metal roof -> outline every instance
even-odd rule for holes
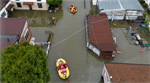
[[[108,10],[119,9],[123,9],[136,10],[145,10],[143,8],[138,1],[139,0],[98,0],[99,2],[99,8],[101,9]]]
[[[93,16],[89,16],[87,17],[88,19],[88,24],[92,23],[90,22],[95,22],[93,23],[92,24],[91,31],[90,28],[90,24],[88,27],[88,33],[90,37],[90,43],[91,43],[102,51],[115,51],[115,49],[111,33],[108,22],[106,14],[94,14]]]
[[[99,5],[100,9],[108,10],[115,9],[121,9],[121,8],[119,4],[118,0],[99,0]]]
[[[19,37],[21,34],[25,24],[26,20],[26,18],[0,18],[0,49],[4,49],[4,48],[6,45],[9,46],[12,44],[14,44],[19,38]],[[9,40],[10,41],[7,41],[7,37]],[[18,35],[19,35],[19,36],[15,36]]]
[[[139,4],[138,0],[120,0],[121,3],[124,9],[138,10],[144,10],[140,3]]]

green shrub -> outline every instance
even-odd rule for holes
[[[147,10],[148,14],[150,14],[150,10],[148,8]]]
[[[8,17],[12,17],[11,16],[8,12]]]
[[[146,18],[146,14],[144,12],[143,17]]]
[[[50,41],[51,33],[50,33],[48,37],[47,42],[49,42]]]
[[[146,4],[145,2],[143,5],[144,8],[147,8],[148,6],[147,2]]]
[[[140,1],[141,4],[144,4],[146,2],[144,1]]]

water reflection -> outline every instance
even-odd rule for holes
[[[63,15],[63,10],[61,5],[60,8],[56,13],[51,13],[47,11],[43,10],[45,11],[40,10],[42,11],[28,10],[17,10],[12,12],[11,17],[16,18],[14,17],[21,18],[27,18],[27,20],[29,24],[30,27],[42,27],[40,28],[45,27],[49,27],[49,28],[53,26],[53,24],[52,17],[56,17],[57,19],[56,23],[61,19]],[[35,15],[33,18],[34,13]]]

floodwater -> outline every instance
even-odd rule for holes
[[[134,40],[131,41],[130,32],[127,33],[126,27],[127,28],[129,27],[128,23],[125,23],[121,25],[118,21],[109,21],[113,34],[117,39],[117,43],[118,47],[122,53],[120,54],[115,53],[115,58],[110,59],[106,59],[100,58],[94,53],[86,48],[85,30],[84,25],[85,27],[85,20],[84,22],[85,14],[88,14],[91,10],[97,13],[97,9],[96,12],[95,9],[96,7],[91,6],[91,1],[89,0],[85,0],[85,6],[87,7],[84,7],[84,0],[63,0],[60,10],[56,12],[58,13],[50,13],[47,11],[32,11],[26,10],[28,11],[20,10],[14,11],[11,15],[11,17],[23,18],[27,18],[32,34],[33,37],[35,37],[35,41],[38,42],[43,42],[47,41],[48,36],[49,35],[44,32],[53,30],[54,34],[51,46],[48,57],[48,67],[50,71],[51,75],[51,79],[50,83],[69,83],[67,82],[69,81],[60,79],[56,70],[56,60],[59,58],[64,58],[67,62],[70,68],[70,74],[71,72],[69,79],[70,83],[100,83],[101,75],[104,66],[104,62],[110,62],[129,63],[146,64],[150,64],[150,51],[146,51],[146,48],[142,48],[138,45],[134,45]],[[67,9],[71,3],[78,7],[78,12],[74,15],[70,13]],[[51,17],[55,16],[57,19],[56,25],[51,24],[52,20]],[[149,42],[150,41],[146,35],[143,39],[145,38],[145,42]],[[144,50],[143,54],[139,52],[140,48]],[[117,23],[116,27],[112,26],[112,22],[113,23]]]

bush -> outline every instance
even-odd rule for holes
[[[49,42],[50,41],[51,33],[50,33],[48,37],[47,42]]]
[[[146,4],[145,2],[143,5],[144,8],[147,8],[148,6],[147,2]]]
[[[143,17],[146,18],[146,14],[144,12]]]
[[[139,2],[143,5],[145,2],[146,1],[141,1]]]
[[[150,14],[150,10],[148,8],[147,10],[148,14]]]
[[[11,16],[8,12],[8,17],[12,17]]]

